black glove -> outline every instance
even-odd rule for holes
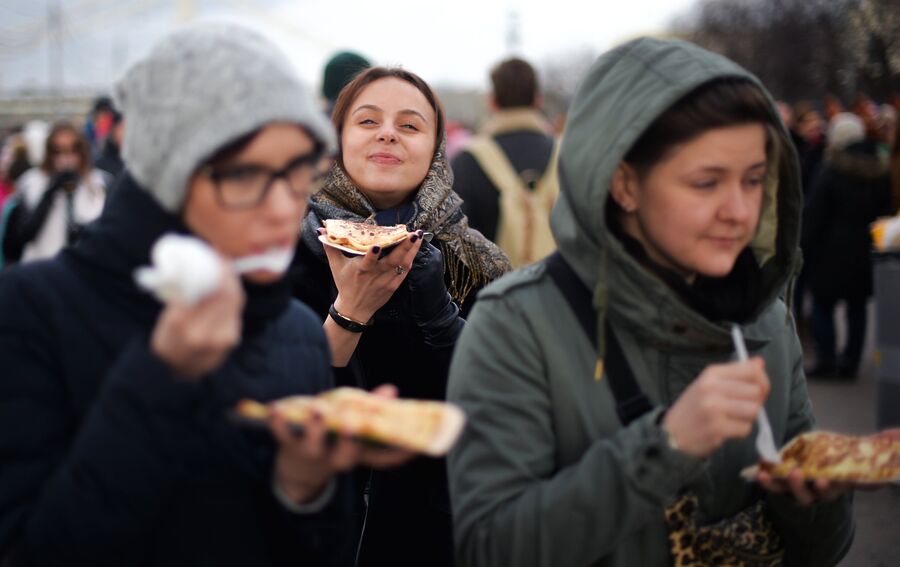
[[[452,300],[445,286],[442,255],[439,249],[424,241],[413,262],[411,270],[406,280],[409,286],[413,318],[423,334],[425,344],[435,347],[444,347],[453,345],[461,332],[465,322],[459,315],[459,308]]]
[[[48,185],[36,207],[32,210],[27,210],[23,201],[16,208],[21,208],[20,215],[13,230],[8,230],[8,237],[14,239],[15,246],[23,248],[28,243],[34,240],[43,227],[49,214],[57,192],[61,190],[74,191],[80,181],[77,172],[71,171],[64,171],[49,180]]]
[[[57,174],[50,182],[47,193],[55,192],[56,190],[63,189],[70,192],[75,190],[80,182],[80,178],[77,172],[73,171],[65,170]]]

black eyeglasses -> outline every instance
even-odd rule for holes
[[[304,199],[317,190],[326,169],[324,158],[321,151],[314,151],[295,158],[282,168],[277,170],[258,165],[241,165],[218,167],[207,165],[200,170],[209,177],[213,184],[219,205],[226,209],[235,210],[243,210],[257,207],[263,202],[276,179],[284,179],[292,196],[298,199]]]

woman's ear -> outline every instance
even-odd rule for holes
[[[613,174],[610,191],[613,200],[627,213],[633,213],[637,208],[637,178],[636,173],[633,168],[624,162],[620,162]]]

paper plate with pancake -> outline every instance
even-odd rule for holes
[[[354,255],[364,255],[374,246],[379,246],[384,250],[405,240],[409,235],[406,225],[381,226],[364,222],[356,222],[338,219],[329,219],[324,221],[325,232],[317,238],[324,244]]]

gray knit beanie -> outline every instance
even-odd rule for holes
[[[126,123],[122,153],[127,168],[137,181],[167,210],[178,213],[185,199],[189,178],[201,163],[230,142],[271,122],[289,122],[301,125],[330,152],[335,150],[335,135],[332,127],[281,51],[265,37],[247,28],[231,24],[207,23],[189,27],[168,36],[158,43],[149,54],[131,66],[113,88],[116,105],[123,113]]]

